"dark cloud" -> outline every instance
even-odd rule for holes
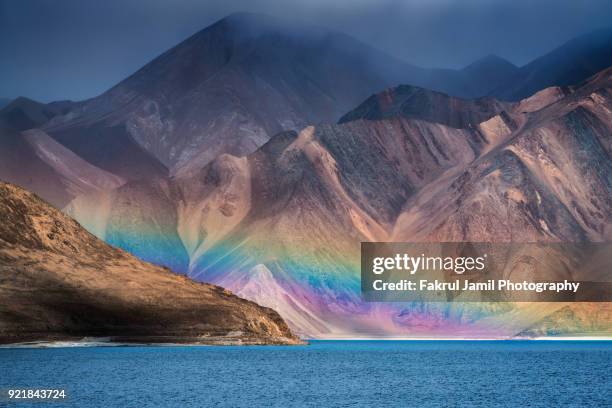
[[[609,0],[375,0],[173,0],[114,0],[98,1],[68,0],[0,0],[0,96],[24,95],[46,101],[65,98],[80,99],[96,95],[119,81],[166,49],[213,22],[233,12],[247,11],[300,19],[345,32],[409,62],[422,66],[461,67],[487,54],[497,54],[520,66],[577,35],[611,24],[612,4]]]

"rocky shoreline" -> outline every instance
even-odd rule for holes
[[[33,337],[13,338],[0,338],[0,348],[46,348],[69,347],[127,347],[150,346],[242,346],[305,345],[309,343],[299,339],[276,338],[264,339],[253,337],[231,336],[187,337],[165,336],[151,336],[147,337],[127,336],[97,337],[79,337],[54,335],[41,338]]]

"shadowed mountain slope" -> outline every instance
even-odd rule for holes
[[[0,226],[0,343],[27,341],[68,339],[89,336],[110,337],[117,341],[156,342],[191,342],[217,344],[232,343],[265,344],[295,344],[299,342],[276,312],[240,298],[219,287],[194,282],[172,273],[166,269],[143,262],[123,251],[105,244],[84,230],[75,222],[30,193],[10,184],[0,183],[0,214],[3,221]]]
[[[14,100],[0,111],[0,180],[11,182],[37,193],[58,208],[63,208],[77,196],[86,195],[97,191],[115,188],[124,183],[123,179],[94,166],[50,137],[47,133],[37,128],[57,116],[65,114],[79,104],[67,101],[44,104],[22,97]]]

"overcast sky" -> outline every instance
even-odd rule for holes
[[[0,97],[26,96],[43,101],[62,99],[83,99],[101,93],[161,53],[197,31],[232,12],[243,11],[258,12],[280,17],[296,18],[342,31],[415,65],[458,68],[488,54],[497,54],[518,65],[522,65],[576,36],[612,24],[612,0],[276,0],[0,0]]]

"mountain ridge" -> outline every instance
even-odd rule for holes
[[[499,85],[522,78],[515,67],[498,57],[486,57],[460,70],[420,68],[397,59],[344,34],[313,25],[289,22],[263,15],[238,13],[217,21],[165,52],[101,95],[81,103],[71,113],[54,118],[43,129],[61,143],[97,166],[129,179],[135,179],[149,172],[176,174],[183,167],[201,167],[220,154],[245,155],[254,151],[276,133],[287,130],[299,130],[311,124],[333,123],[373,93],[401,84],[419,86],[459,97],[470,98],[487,95],[504,95],[503,90],[491,91]],[[131,156],[139,156],[140,169],[127,169],[98,158],[91,150],[108,150],[106,156],[121,155],[120,145],[129,146]],[[572,66],[571,60],[564,65]]]

